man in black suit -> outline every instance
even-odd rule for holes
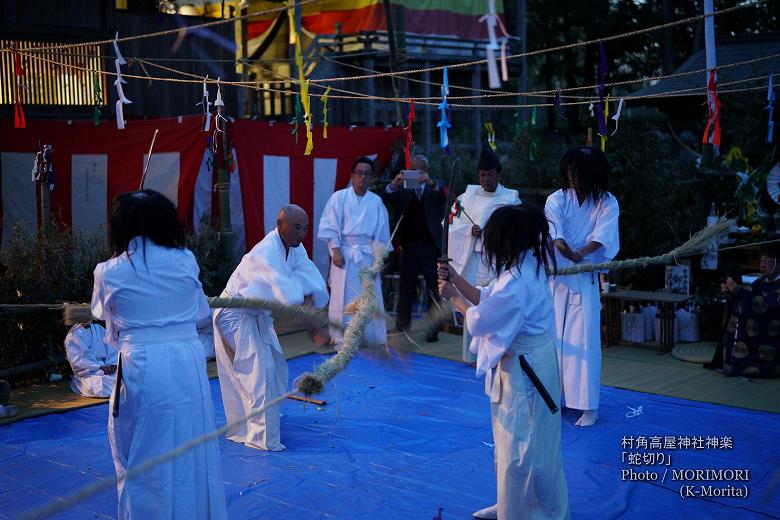
[[[432,297],[438,300],[436,267],[438,259],[441,255],[442,219],[444,215],[446,200],[444,186],[428,177],[428,160],[424,155],[415,154],[412,159],[412,169],[420,171],[419,186],[413,189],[405,189],[403,172],[399,173],[385,189],[385,200],[395,204],[395,220],[402,219],[396,236],[401,249],[400,260],[399,292],[396,323],[397,330],[405,330],[410,326],[411,320],[412,303],[417,285],[418,274],[422,273],[426,282],[428,303]],[[426,337],[428,341],[437,341],[437,333],[435,332]]]

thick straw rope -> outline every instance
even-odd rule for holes
[[[362,292],[352,305],[355,310],[353,316],[344,333],[344,340],[341,350],[334,356],[320,365],[312,373],[305,373],[298,377],[294,384],[305,396],[316,394],[322,391],[326,382],[343,370],[362,344],[365,329],[377,310],[378,300],[375,288],[376,277],[381,273],[384,267],[384,261],[388,253],[382,245],[374,244],[374,262],[370,269],[365,269],[360,272]]]
[[[605,270],[613,270],[647,266],[651,264],[669,264],[675,262],[680,258],[700,253],[713,241],[723,238],[727,233],[729,225],[726,219],[721,218],[716,225],[702,229],[682,245],[665,254],[653,257],[643,257],[635,259],[606,262],[602,263],[577,265],[557,270],[556,275],[565,275]]]

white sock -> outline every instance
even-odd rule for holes
[[[597,422],[598,418],[598,410],[584,410],[582,415],[575,425],[583,427],[592,426]]]

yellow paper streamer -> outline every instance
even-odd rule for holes
[[[292,9],[288,9],[288,16],[290,17],[291,41],[294,39],[295,47],[295,57],[300,87],[300,95],[301,101],[304,111],[304,121],[306,128],[307,142],[304,155],[310,155],[313,149],[312,118],[310,108],[310,100],[308,92],[309,88],[309,81],[305,79],[300,38],[296,30],[294,20],[294,0],[288,1]]]
[[[327,116],[328,112],[327,103],[328,99],[328,95],[331,90],[331,86],[328,86],[324,94],[321,98],[323,105],[323,121],[322,119],[323,127],[323,132],[322,134],[324,139],[328,138],[327,132],[328,122]]]

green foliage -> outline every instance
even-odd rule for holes
[[[90,302],[93,284],[93,272],[96,265],[110,256],[105,239],[97,235],[72,235],[67,228],[55,225],[49,240],[41,232],[31,233],[20,227],[14,228],[7,247],[0,249],[0,272],[0,304],[32,304],[72,302]],[[55,357],[64,351],[63,342],[67,330],[62,321],[62,310],[39,310],[19,312],[6,312],[0,309],[0,336],[2,343],[0,350],[0,367],[11,367]],[[221,253],[217,232],[208,226],[203,226],[198,235],[187,235],[187,244],[196,257],[200,267],[200,279],[207,295],[219,295],[237,262]]]
[[[0,263],[4,268],[0,281],[0,303],[7,304],[57,303],[66,301],[90,302],[93,280],[92,273],[96,264],[109,256],[105,240],[98,236],[78,235],[74,237],[67,229],[57,225],[53,225],[51,238],[47,239],[42,232],[31,233],[20,227],[14,228],[7,247],[0,251]],[[61,320],[61,311],[49,310],[36,310],[17,313],[0,313],[0,335],[3,346],[0,350],[0,367],[11,367],[55,357],[58,352],[63,352],[62,342],[67,331]]]
[[[219,296],[238,263],[232,258],[225,255],[220,246],[218,233],[214,228],[202,222],[198,232],[187,236],[187,246],[193,253],[197,259],[200,270],[199,278],[203,286],[204,291],[207,296]]]

